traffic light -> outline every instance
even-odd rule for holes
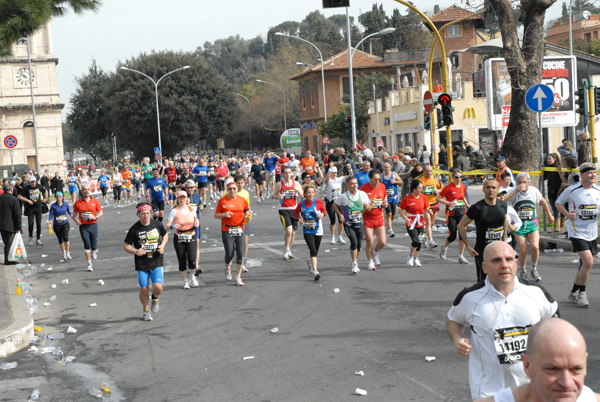
[[[429,112],[425,111],[424,112],[424,129],[427,130],[431,130],[432,126],[431,121],[431,115]]]
[[[349,7],[349,0],[323,0],[323,8],[328,8],[345,7]]]
[[[586,87],[582,88],[581,88],[576,91],[576,98],[577,96],[576,103],[577,107],[576,108],[576,113],[580,114],[582,116],[586,116],[588,113],[588,99],[587,88]]]
[[[352,135],[352,116],[347,116],[345,119],[345,134],[348,135]]]
[[[442,117],[442,113],[441,109],[437,108],[436,108],[437,126],[438,129],[443,127],[444,126]]]
[[[600,87],[594,87],[594,105],[595,103],[594,113],[595,115],[599,115],[600,113]]]
[[[453,108],[451,104],[452,99],[449,94],[443,93],[438,97],[438,101],[441,106],[442,119],[441,120],[444,126],[449,126],[453,124],[453,118],[452,111],[453,113]]]

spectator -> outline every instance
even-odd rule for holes
[[[465,140],[463,143],[466,155],[469,157],[471,157],[473,156],[475,151],[473,147],[471,146],[470,146],[469,142]]]
[[[448,165],[447,152],[445,147],[443,143],[439,145],[438,160],[438,165],[440,169],[447,169]]]
[[[555,202],[558,196],[558,193],[561,188],[562,182],[560,173],[557,171],[544,171],[544,180],[548,180],[548,198],[553,214],[556,218],[554,227],[551,232],[559,232],[564,229],[562,227],[564,224],[564,216],[560,215],[555,205]],[[550,153],[545,164],[545,167],[555,168],[560,165],[560,157],[555,153]]]
[[[570,155],[576,157],[577,157],[577,153],[573,150],[573,146],[571,142],[566,139],[562,141],[562,145],[560,145],[557,149],[561,157],[562,158],[563,158]]]
[[[415,156],[415,154],[413,152],[411,147],[410,146],[406,146],[405,149],[405,154],[411,156],[409,157],[414,158]]]
[[[580,143],[577,153],[577,157],[578,165],[580,165],[586,162],[591,162],[591,143],[588,136],[586,132],[582,132],[578,136]]]

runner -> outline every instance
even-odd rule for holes
[[[189,289],[191,284],[192,287],[198,287],[199,283],[194,275],[196,267],[197,254],[197,240],[195,228],[199,228],[199,221],[196,213],[196,209],[190,205],[187,192],[181,190],[176,193],[176,206],[170,212],[165,226],[176,230],[173,242],[179,265],[179,271],[183,281],[183,289]]]
[[[290,154],[289,158],[290,158],[289,162],[287,162],[286,166],[290,167],[292,170],[292,179],[297,180],[297,179],[300,174],[299,163],[301,162],[296,158],[295,154]]]
[[[278,161],[276,167],[276,182],[278,183],[281,179],[281,172],[283,168],[287,166],[291,159],[288,156],[286,151],[282,151],[282,156]],[[294,172],[292,169],[292,173]]]
[[[388,204],[386,208],[386,223],[388,227],[388,235],[391,237],[395,237],[392,225],[398,203],[398,194],[397,185],[402,186],[403,182],[397,173],[392,171],[392,161],[386,161],[383,165],[384,171],[382,175],[382,182],[386,188]]]
[[[425,224],[425,215],[433,213],[430,207],[427,197],[423,195],[423,184],[417,180],[413,180],[410,185],[410,189],[411,193],[402,200],[399,211],[400,216],[405,220],[407,231],[411,239],[410,254],[407,260],[407,265],[413,267],[422,267],[421,261],[418,258],[421,248],[421,238]]]
[[[326,190],[325,203],[326,209],[330,222],[330,229],[331,237],[330,244],[336,244],[335,228],[336,224],[336,214],[333,208],[335,201],[342,191],[342,185],[346,179],[346,176],[338,177],[338,169],[334,166],[330,167],[325,178]],[[337,242],[342,245],[346,244],[346,243],[342,236],[342,232],[344,228],[343,224],[339,222],[338,231]]]
[[[249,210],[252,214],[250,207],[250,195],[248,191],[244,189],[246,181],[243,175],[239,175],[235,177],[235,181],[238,189],[237,194],[247,200]],[[244,234],[245,240],[243,260],[242,269],[243,272],[249,272],[246,266],[248,249],[250,230],[249,228],[250,220],[247,220],[244,230]]]
[[[353,175],[357,177],[359,188],[368,183],[369,181],[369,173],[371,169],[371,162],[367,160],[363,161],[363,162],[360,170]]]
[[[33,175],[31,175],[28,180],[28,184],[22,190],[18,196],[18,198],[25,206],[24,213],[28,218],[29,245],[31,246],[35,244],[39,246],[43,246],[41,238],[42,203],[46,203],[48,199],[48,194],[44,187],[37,183],[37,178]],[[33,235],[34,223],[36,227],[36,240],[34,240]]]
[[[386,239],[385,226],[383,214],[383,210],[387,207],[387,194],[385,186],[381,182],[381,173],[377,170],[370,170],[369,175],[370,181],[362,186],[360,190],[365,192],[368,196],[370,200],[371,210],[364,212],[364,228],[366,243],[366,253],[368,261],[368,270],[376,270],[376,266],[380,266],[381,262],[378,253],[386,244]],[[374,248],[374,235],[377,236],[377,244]]]
[[[300,222],[303,227],[303,233],[305,241],[309,249],[310,257],[307,262],[310,274],[314,276],[315,281],[319,280],[321,276],[317,268],[317,257],[323,233],[322,218],[327,212],[326,208],[321,200],[315,198],[316,190],[314,186],[310,185],[305,185],[302,189],[305,199],[296,206],[294,213],[296,217]]]
[[[215,159],[209,159],[208,165],[207,166],[209,169],[208,177],[207,179],[208,183],[208,187],[211,200],[213,200],[218,197],[217,196],[217,184],[215,170],[216,166],[217,166],[214,160]]]
[[[177,185],[177,180],[178,176],[177,169],[173,161],[169,161],[169,165],[165,170],[165,174],[169,190],[169,202],[172,209],[176,201]]]
[[[221,199],[224,195],[224,183],[226,178],[229,174],[229,170],[225,163],[224,159],[220,159],[218,167],[215,168],[218,192],[218,196],[217,198]]]
[[[130,204],[131,200],[131,194],[132,180],[133,174],[128,166],[125,164],[121,172],[123,180],[123,200],[124,204]]]
[[[77,199],[77,195],[79,191],[78,179],[74,171],[70,171],[67,180],[69,194],[70,194],[72,201],[73,205],[75,203]]]
[[[276,196],[280,201],[279,212],[279,216],[284,227],[284,249],[283,256],[284,260],[294,259],[296,257],[291,253],[291,248],[295,239],[296,231],[298,227],[298,220],[293,213],[297,206],[297,196],[304,197],[300,184],[291,178],[292,174],[290,167],[285,167],[282,172],[282,181],[276,184],[274,189]]]
[[[458,225],[469,207],[466,197],[466,187],[461,183],[463,175],[462,170],[455,168],[451,170],[452,183],[445,186],[437,197],[437,201],[446,205],[446,223],[448,228],[449,234],[440,252],[440,258],[446,261],[448,246],[456,240],[458,229]],[[469,264],[469,262],[464,256],[465,244],[459,236],[459,250],[458,263],[463,264]]]
[[[70,243],[68,235],[70,228],[68,217],[72,215],[68,203],[64,202],[64,197],[62,192],[58,192],[55,194],[56,202],[52,204],[49,210],[49,222],[58,240],[59,245],[63,254],[60,262],[72,259],[70,252]]]
[[[185,190],[186,184],[189,180],[193,180],[194,182],[194,177],[190,172],[190,168],[186,165],[185,164],[182,168],[182,172],[178,177],[176,183],[177,188],[181,190]]]
[[[433,239],[433,232],[432,228],[435,223],[440,207],[436,197],[441,191],[443,187],[439,180],[433,176],[433,167],[427,164],[424,168],[424,175],[416,179],[423,183],[423,194],[427,197],[430,207],[434,214],[425,214],[425,229],[429,242],[424,243],[425,248],[429,247],[432,249],[437,247],[437,245]]]
[[[152,177],[146,180],[145,184],[146,192],[146,198],[151,201],[154,213],[154,218],[161,222],[163,221],[164,214],[165,196],[167,196],[167,184],[163,177],[159,177],[159,168],[155,167],[152,171]]]
[[[348,176],[346,180],[348,191],[339,195],[333,204],[333,208],[338,217],[340,224],[344,224],[344,229],[350,241],[351,273],[356,274],[360,272],[358,265],[358,257],[360,253],[364,235],[363,214],[371,209],[370,201],[368,196],[365,192],[358,190],[358,179],[354,176]],[[341,206],[342,212],[339,211]]]
[[[206,204],[206,196],[208,185],[208,174],[210,173],[210,169],[206,165],[204,158],[199,158],[199,165],[195,166],[192,172],[196,179],[198,191],[201,198],[203,204]]]
[[[239,286],[245,286],[241,278],[242,270],[244,242],[243,232],[245,225],[245,221],[251,217],[251,212],[246,201],[243,197],[237,195],[237,186],[233,179],[227,179],[225,183],[227,191],[227,195],[219,200],[214,215],[215,219],[221,219],[221,227],[222,239],[225,251],[225,276],[228,281],[232,281],[231,270],[231,265],[235,252],[237,265],[236,276],[236,284]]]
[[[257,202],[259,203],[264,200],[263,191],[263,184],[264,174],[265,174],[263,165],[260,162],[258,157],[254,159],[254,163],[251,167],[252,176],[254,180],[256,196],[257,198]]]
[[[97,243],[98,233],[97,220],[103,215],[103,211],[98,201],[90,195],[90,184],[82,186],[81,193],[81,197],[75,204],[73,210],[73,218],[75,222],[79,227],[80,234],[84,245],[84,251],[88,266],[87,271],[93,271],[92,260],[96,260],[98,255]]]
[[[154,167],[150,162],[150,161],[149,157],[144,157],[143,159],[143,163],[140,169],[141,171],[144,183],[145,185],[146,180],[150,179],[152,176],[152,171]]]
[[[530,186],[530,175],[526,172],[522,172],[517,175],[517,185],[515,189],[504,198],[511,203],[522,222],[521,228],[514,233],[519,247],[518,268],[518,276],[522,279],[528,279],[526,267],[527,254],[528,248],[527,242],[528,240],[531,248],[531,262],[532,260],[531,276],[532,280],[537,282],[542,279],[537,270],[537,266],[539,258],[539,224],[537,218],[537,204],[540,204],[548,216],[548,222],[554,223],[554,217],[547,202],[537,188]]]
[[[101,169],[101,174],[97,179],[104,202],[105,205],[108,205],[107,194],[110,182],[110,178],[107,176],[106,171],[105,169]]]
[[[123,179],[122,175],[119,170],[119,167],[115,167],[114,170],[112,177],[113,185],[114,205],[116,208],[120,208],[120,199],[121,201]]]
[[[299,165],[302,172],[302,173],[306,172],[310,174],[311,177],[314,181],[316,162],[310,150],[305,151],[305,157],[301,159]]]
[[[266,154],[263,154],[263,163],[265,171],[265,181],[267,194],[267,198],[271,197],[275,198],[275,190],[274,192],[275,184],[275,167],[277,162],[280,158],[275,154],[270,151],[267,151]]]
[[[163,266],[163,257],[168,237],[168,233],[162,224],[155,221],[152,217],[152,206],[148,203],[142,202],[137,205],[137,213],[139,220],[129,229],[124,242],[124,250],[128,253],[134,255],[135,269],[138,275],[138,281],[140,288],[139,298],[143,307],[143,320],[150,321],[153,319],[151,313],[155,313],[159,311],[159,297],[162,292],[164,279]],[[149,307],[149,284],[152,280],[152,300],[151,307]]]
[[[142,175],[139,168],[134,169],[133,183],[134,185],[133,189],[134,189],[137,196],[138,202],[141,198],[140,193],[141,193],[142,181]]]
[[[597,243],[598,231],[598,206],[600,202],[600,188],[596,183],[596,165],[586,162],[579,166],[580,183],[569,186],[561,193],[556,202],[556,206],[560,213],[567,217],[568,221],[566,225],[569,237],[573,246],[573,250],[579,254],[580,264],[573,286],[568,298],[582,307],[589,307],[586,289],[594,259],[594,255],[598,253]]]
[[[196,192],[196,183],[192,180],[188,180],[185,187],[185,190],[188,197],[188,203],[194,210],[199,222],[200,216],[200,211],[203,211],[205,207],[200,197]],[[199,266],[200,250],[201,226],[199,225],[195,228],[196,240],[196,257],[195,266],[196,266],[194,275],[197,277],[203,272],[203,269]]]

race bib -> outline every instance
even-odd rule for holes
[[[341,189],[335,189],[332,191],[332,195],[333,199],[336,199],[341,193]]]
[[[524,208],[520,210],[519,209],[518,215],[521,220],[530,220],[534,219],[534,210],[531,208]]]
[[[296,197],[296,193],[295,189],[286,189],[285,191],[284,189],[283,198],[286,199],[295,199]]]
[[[114,183],[116,186],[120,186],[122,183],[123,182],[119,179],[115,179],[114,182]]]
[[[154,192],[162,192],[162,186],[158,185],[157,185],[153,187]]]
[[[303,226],[305,229],[312,230],[316,229],[317,225],[317,222],[314,220],[310,220],[312,221],[304,221]]]
[[[229,227],[229,235],[232,237],[238,237],[242,236],[243,232],[243,230],[241,226],[232,226],[234,227]]]
[[[95,220],[95,216],[94,212],[90,211],[83,211],[81,214],[81,219],[87,221],[91,221]]]
[[[378,209],[382,208],[383,200],[375,198],[375,199],[372,200],[373,209]]]
[[[185,232],[179,232],[178,237],[178,239],[180,243],[187,243],[191,242],[195,233],[194,231],[187,231]]]
[[[423,194],[427,195],[431,195],[434,194],[435,187],[433,186],[424,186],[423,189]]]
[[[457,200],[455,206],[452,210],[455,214],[464,214],[464,209],[466,205],[464,201],[462,200]]]
[[[485,235],[485,239],[487,243],[491,242],[492,241],[502,240],[503,239],[504,231],[504,227],[502,226],[503,227],[489,228],[487,229]]]
[[[237,174],[237,170],[234,170],[230,171],[230,174],[235,177]]]
[[[579,207],[579,211],[578,215],[580,220],[593,220],[597,218],[598,214],[597,205],[593,204],[589,205],[580,205]]]
[[[37,189],[35,190],[30,192],[30,199],[33,201],[37,201],[39,199],[40,195],[39,189],[38,191]]]
[[[391,188],[387,189],[386,190],[387,196],[391,198],[392,197],[394,197],[394,190]]]
[[[362,223],[363,219],[363,215],[362,211],[350,211],[349,214],[350,222],[356,224]]]
[[[206,171],[200,171],[199,174],[199,176],[205,176],[207,175]]]
[[[56,223],[63,223],[67,221],[67,216],[65,215],[59,215],[61,216],[56,216],[55,219]]]
[[[515,364],[521,362],[521,354],[527,352],[527,341],[528,335],[532,326],[530,325],[523,327],[516,327],[496,329],[494,335],[494,342],[495,348],[500,364]]]

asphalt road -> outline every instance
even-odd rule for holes
[[[361,273],[351,276],[347,246],[329,245],[325,236],[319,255],[320,282],[314,282],[307,269],[308,251],[300,234],[293,248],[296,260],[282,260],[282,231],[271,199],[257,205],[253,199],[254,216],[249,256],[250,273],[244,275],[245,286],[240,288],[225,280],[219,224],[208,209],[201,220],[203,233],[201,249],[202,287],[183,290],[172,243],[167,244],[165,293],[160,297],[161,308],[152,322],[143,322],[133,258],[121,249],[125,233],[136,220],[134,207],[107,208],[100,224],[100,254],[93,273],[86,272],[81,242],[76,230],[71,232],[73,261],[60,264],[56,239],[46,234],[44,247],[30,248],[31,262],[41,271],[30,278],[40,312],[34,315],[36,325],[42,325],[44,335],[76,328],[77,334],[67,334],[64,339],[36,343],[37,347],[60,346],[65,355],[75,356],[74,363],[66,364],[55,355],[23,350],[0,362],[17,361],[17,368],[0,372],[0,401],[26,400],[34,388],[40,388],[41,401],[78,401],[95,400],[88,392],[106,380],[113,388],[106,401],[347,401],[358,387],[367,391],[366,401],[469,401],[467,361],[458,356],[445,333],[445,315],[458,291],[475,281],[475,266],[456,264],[457,245],[451,247],[448,261],[439,260],[438,249],[422,251],[422,268],[405,266],[409,242],[399,220],[396,224],[397,235],[380,254],[383,265],[376,271],[367,271],[365,255],[361,255]],[[600,391],[600,349],[598,275],[593,269],[589,289],[591,308],[582,310],[566,300],[575,274],[574,254],[543,254],[539,269],[544,284],[558,300],[563,317],[577,325],[587,339],[590,355],[586,385]],[[445,235],[436,234],[436,242],[441,243]],[[435,361],[425,362],[425,356],[435,356]],[[68,286],[60,283],[69,278]]]

